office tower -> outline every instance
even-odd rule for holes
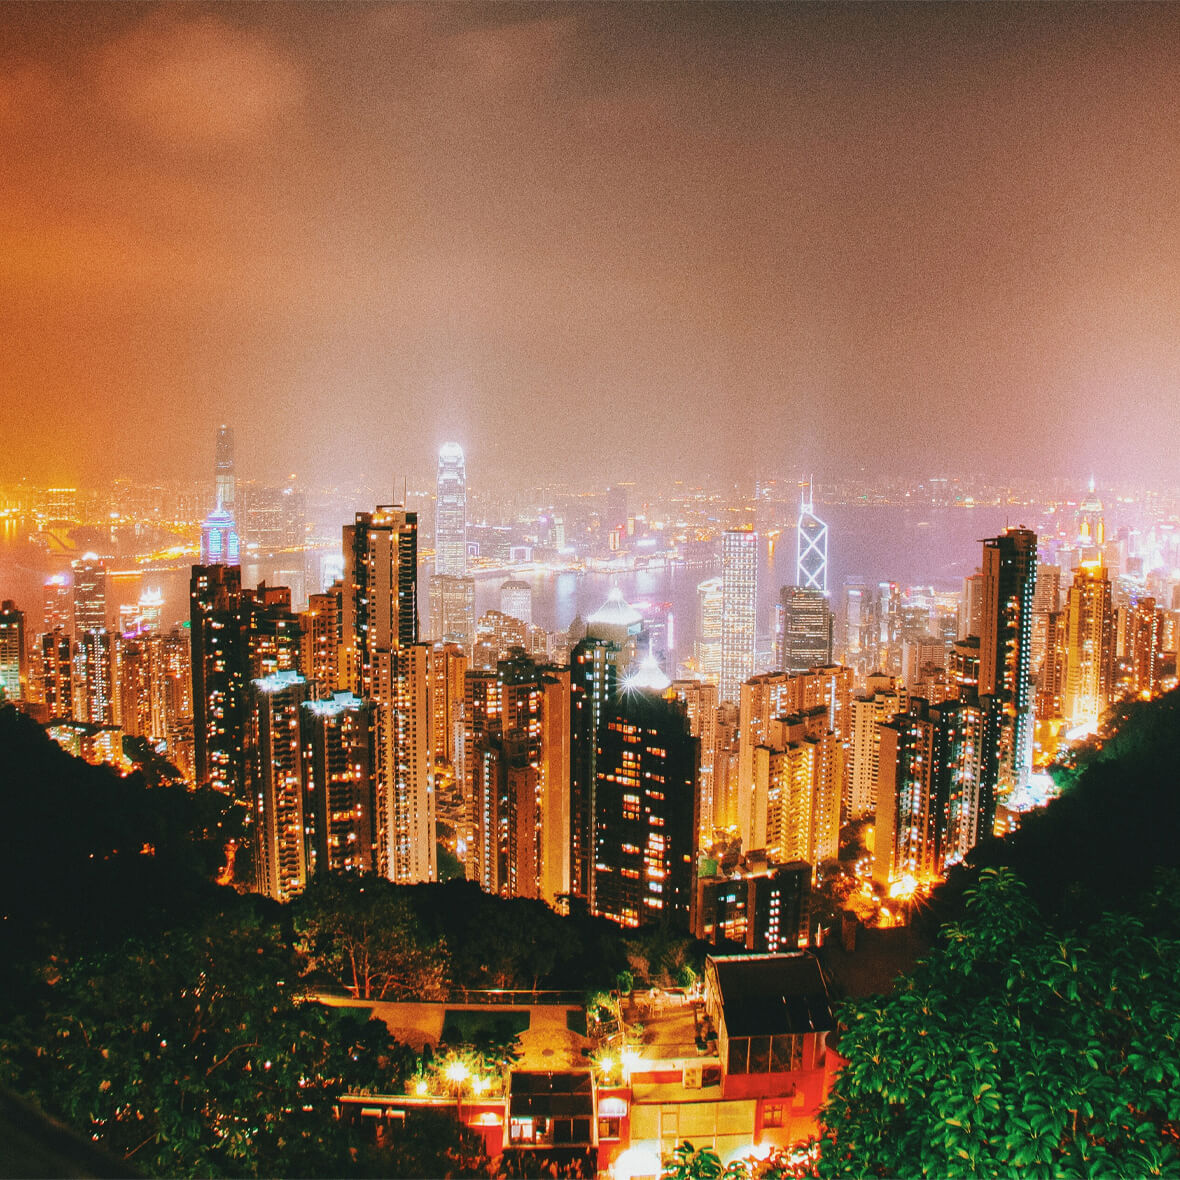
[[[229,511],[222,507],[217,507],[202,521],[200,552],[201,564],[207,566],[219,564],[234,565],[240,564],[240,541],[235,522]]]
[[[20,701],[28,698],[28,675],[24,612],[18,609],[13,601],[5,600],[0,605],[0,700]]]
[[[755,748],[768,742],[774,719],[797,714],[809,714],[818,710],[824,714],[826,727],[834,733],[838,742],[845,743],[850,733],[853,674],[851,669],[837,664],[798,674],[778,672],[749,678],[742,686],[740,694],[740,722],[737,790],[737,823],[744,851],[766,848],[766,828],[768,803],[766,779],[755,774]]]
[[[233,429],[223,424],[217,429],[215,455],[215,480],[214,497],[215,511],[221,511],[228,516],[230,524],[236,529],[237,511]],[[224,561],[228,555],[228,550],[222,549]],[[202,564],[215,564],[213,560]]]
[[[532,589],[530,583],[520,580],[508,579],[500,585],[500,611],[505,615],[518,619],[526,624],[532,624]]]
[[[875,651],[870,621],[871,591],[862,577],[855,576],[844,579],[844,641],[843,662],[857,669],[871,662],[870,650]]]
[[[698,828],[697,791],[698,742],[691,734],[685,709],[674,695],[636,686],[621,690],[604,713],[598,740],[592,882],[593,912],[626,926],[636,926],[646,921],[665,920],[681,928],[690,926],[694,884],[695,834]]]
[[[1129,615],[1127,639],[1127,653],[1130,670],[1130,691],[1135,695],[1146,698],[1156,695],[1160,690],[1163,650],[1164,612],[1156,607],[1156,599],[1149,597],[1141,598]]]
[[[329,697],[302,703],[303,768],[306,800],[310,810],[310,840],[311,872],[366,872],[375,870],[374,841],[374,740],[372,719],[373,705],[349,693],[338,692]]]
[[[1086,495],[1080,504],[1077,520],[1077,536],[1082,562],[1096,563],[1103,559],[1102,549],[1106,542],[1103,504],[1096,491],[1094,478],[1090,478]]]
[[[253,818],[256,891],[279,901],[287,901],[301,893],[308,882],[311,856],[309,846],[310,819],[305,797],[301,708],[310,690],[308,682],[296,672],[285,671],[251,681],[248,711],[248,779]]]
[[[606,514],[604,524],[608,531],[626,531],[628,519],[628,491],[630,485],[623,484],[611,486],[607,494]]]
[[[614,586],[602,606],[587,618],[586,637],[604,640],[610,644],[612,654],[620,674],[624,673],[639,659],[641,649],[646,649],[642,614],[625,600],[618,586]]]
[[[74,635],[80,638],[84,632],[92,630],[103,631],[106,627],[106,574],[105,563],[92,551],[72,563],[73,579]]]
[[[706,848],[712,843],[715,824],[714,813],[714,766],[716,755],[718,702],[716,685],[705,681],[679,680],[672,684],[673,691],[686,708],[692,736],[698,739],[700,751],[699,783],[700,797],[698,807],[700,828],[699,835],[701,846]]]
[[[828,591],[828,526],[814,514],[813,482],[809,480],[805,491],[801,488],[801,499],[797,530],[796,585],[801,588],[817,591],[826,596]]]
[[[810,925],[810,902],[812,866],[801,861],[783,865],[746,858],[729,877],[718,875],[699,878],[694,935],[719,946],[725,940],[755,953],[793,952],[807,945]]]
[[[901,677],[913,693],[919,681],[923,679],[927,669],[933,668],[938,669],[945,668],[947,660],[947,648],[942,638],[936,635],[926,634],[902,640]]]
[[[695,656],[696,669],[702,679],[716,683],[720,682],[721,668],[721,645],[723,589],[723,579],[714,577],[701,582],[697,587],[698,623]]]
[[[375,817],[378,871],[399,884],[436,879],[435,811],[430,734],[429,646],[418,644],[417,579],[417,515],[398,506],[379,506],[374,513],[356,513],[354,524],[343,527],[344,569],[342,599],[341,689],[375,702],[376,798]]]
[[[466,575],[466,482],[464,452],[459,444],[451,442],[440,447],[437,469],[435,552],[435,574],[463,579]]]
[[[300,614],[301,640],[301,666],[308,678],[325,694],[336,693],[339,688],[339,664],[341,640],[341,603],[343,584],[339,580],[327,592],[309,595],[308,609]]]
[[[244,700],[247,677],[244,663],[240,622],[241,594],[240,566],[193,566],[190,588],[190,624],[195,773],[198,785],[209,785],[240,798],[244,794],[243,723]]]
[[[1001,536],[983,541],[983,596],[980,639],[980,698],[990,698],[1000,718],[997,749],[989,760],[988,781],[994,776],[995,787],[1005,792],[1025,783],[1031,767],[1033,727],[1033,682],[1031,671],[1032,608],[1036,577],[1036,533],[1022,528],[1009,528]]]
[[[780,625],[777,638],[776,668],[791,673],[802,672],[815,667],[830,665],[832,661],[833,619],[825,595],[819,591],[806,589],[796,586],[786,586],[781,588],[779,613]]]
[[[60,628],[72,637],[74,617],[72,589],[69,580],[63,573],[49,577],[45,584],[44,613],[44,633],[48,634]]]
[[[475,597],[475,579],[436,574],[429,579],[429,608],[432,634],[437,642],[459,644],[468,655],[472,654],[476,638]]]
[[[1110,583],[1106,569],[1098,563],[1085,562],[1075,570],[1073,583],[1067,592],[1063,713],[1068,727],[1095,728],[1111,702],[1113,693],[1115,635]]]
[[[49,720],[73,718],[73,680],[72,647],[68,632],[60,627],[52,632],[41,636],[40,659],[40,697]]]
[[[758,535],[751,530],[727,530],[722,537],[722,585],[720,699],[727,702],[737,702],[741,684],[754,674],[756,649]]]
[[[605,711],[615,696],[618,681],[617,648],[607,640],[588,636],[575,645],[570,656],[570,863],[571,893],[593,905],[593,830],[596,807],[597,776],[596,771],[598,733]]]
[[[291,486],[283,487],[262,486],[254,483],[246,483],[237,490],[238,507],[233,516],[239,533],[244,542],[268,552],[300,547],[304,544],[306,535],[306,504],[304,495]]]

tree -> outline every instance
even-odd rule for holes
[[[441,998],[450,981],[445,941],[433,943],[423,937],[408,903],[389,882],[373,877],[319,875],[293,907],[296,946],[304,961],[306,972],[328,977],[358,998],[368,1000]]]
[[[825,1132],[819,1175],[950,1176],[1023,1173],[1106,1176],[1175,1174],[1180,1167],[1180,920],[1174,875],[1161,883],[1137,914],[1108,915],[1082,934],[1061,934],[1040,916],[1021,881],[1010,870],[985,870],[967,897],[966,918],[944,928],[941,944],[891,996],[844,1005],[839,1050],[846,1059],[824,1112]]]
[[[149,942],[133,939],[117,953],[80,956],[47,972],[36,1010],[6,1015],[0,1029],[0,1077],[137,1170],[160,1175],[341,1175],[352,1171],[357,1134],[334,1117],[334,1106],[343,1090],[384,1089],[399,1083],[415,1056],[392,1039],[384,1025],[351,1011],[306,1003],[281,981],[291,976],[291,952],[264,906],[245,898],[227,911]]]

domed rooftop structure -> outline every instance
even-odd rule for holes
[[[591,626],[595,624],[630,629],[642,625],[642,615],[624,599],[621,591],[616,584],[610,592],[606,601],[587,621]]]
[[[623,689],[628,691],[639,690],[660,693],[666,692],[672,682],[659,666],[653,654],[649,653],[624,679],[622,685]]]

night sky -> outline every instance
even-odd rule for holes
[[[90,480],[208,475],[217,421],[235,425],[241,474],[324,482],[430,472],[439,442],[461,441],[473,480],[567,477],[588,482],[648,475],[790,476],[794,471],[1047,474],[1171,479],[1180,435],[1180,5],[995,5],[164,5],[35,4],[0,7],[0,479]]]

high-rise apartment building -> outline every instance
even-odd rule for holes
[[[20,701],[28,698],[28,674],[25,623],[25,615],[12,600],[5,600],[0,606],[0,700]]]
[[[592,881],[593,912],[628,927],[663,919],[676,926],[689,927],[692,912],[696,847],[698,742],[691,734],[685,708],[671,693],[636,686],[622,689],[604,713],[598,739]]]
[[[826,596],[819,591],[795,586],[781,588],[776,641],[776,668],[791,673],[802,672],[832,663],[833,619]]]
[[[990,699],[999,716],[997,748],[991,756],[985,776],[1002,792],[1024,784],[1031,768],[1034,716],[1034,683],[1031,666],[1031,648],[1037,563],[1037,535],[1029,529],[1009,528],[1001,536],[983,541],[983,590],[980,642],[979,697]]]
[[[311,863],[310,836],[312,828],[309,801],[306,797],[301,712],[310,690],[309,683],[295,671],[284,671],[251,681],[248,711],[248,754],[247,771],[253,815],[256,891],[279,901],[288,901],[303,891],[309,879]]]
[[[757,533],[748,529],[726,530],[722,538],[722,596],[719,694],[722,701],[737,702],[741,684],[755,672],[756,651],[758,549],[759,539]]]
[[[1130,613],[1127,634],[1127,661],[1129,665],[1129,689],[1134,695],[1147,698],[1159,693],[1162,669],[1164,620],[1165,612],[1157,608],[1155,598],[1145,597],[1140,599]]]
[[[1075,570],[1073,583],[1067,593],[1064,657],[1064,685],[1063,714],[1069,727],[1095,727],[1111,703],[1114,685],[1115,634],[1111,584],[1105,567],[1095,562],[1084,562]]]
[[[310,809],[309,872],[367,872],[375,870],[373,705],[351,694],[339,692],[327,698],[305,701],[301,710],[305,799]]]
[[[39,676],[39,695],[44,707],[47,720],[65,720],[73,717],[73,678],[72,647],[68,631],[59,628],[41,636]]]
[[[851,703],[851,732],[849,746],[847,811],[851,819],[860,819],[874,814],[877,803],[877,788],[880,748],[880,725],[906,709],[908,698],[904,687],[898,688],[893,677],[882,677],[872,692],[855,697]]]
[[[814,513],[814,489],[812,481],[808,481],[805,492],[801,487],[800,511],[797,524],[796,585],[803,589],[817,591],[826,596],[828,591],[828,527]]]
[[[437,476],[435,550],[435,574],[463,579],[466,575],[466,481],[464,452],[458,443],[448,442],[439,449]]]
[[[618,682],[617,646],[605,639],[586,637],[574,646],[570,656],[570,887],[572,895],[584,899],[593,907],[593,833],[596,811],[598,733],[604,716],[615,696]]]
[[[343,527],[344,566],[341,611],[341,688],[375,703],[376,795],[375,818],[378,871],[395,882],[408,884],[436,879],[435,806],[430,728],[431,706],[428,645],[418,643],[417,578],[417,515],[399,506],[379,506],[374,513],[356,513],[354,524]]]
[[[708,847],[712,841],[714,828],[721,825],[716,822],[714,800],[714,769],[717,750],[717,726],[718,701],[716,684],[697,680],[677,680],[671,686],[677,697],[685,706],[692,736],[698,739],[700,752],[699,781],[699,837],[703,847]]]

